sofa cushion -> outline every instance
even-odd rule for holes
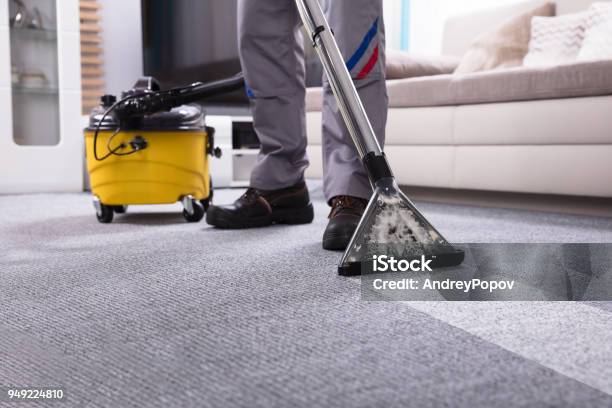
[[[463,57],[460,64],[455,73],[469,73],[494,69],[521,66],[528,51],[531,34],[531,21],[534,16],[555,16],[555,6],[552,2],[539,6],[530,11],[514,17],[494,30],[478,37]]]
[[[393,80],[387,81],[390,107],[430,107],[455,105],[455,98],[452,92],[452,84],[454,75],[449,74],[427,77],[421,77],[398,80]],[[306,112],[321,111],[323,103],[323,88],[308,88],[306,95]]]
[[[595,61],[550,67],[528,68],[516,68],[463,75],[450,75],[389,81],[388,86],[390,107],[417,107],[455,105],[564,98],[606,95],[612,95],[612,61]]]
[[[455,109],[452,140],[455,145],[586,145],[612,145],[612,116],[609,112],[612,101],[612,96],[597,96],[563,99],[550,99],[525,102],[511,102],[500,104],[465,105],[454,107],[407,109],[392,109],[399,112],[429,110],[438,110]],[[421,123],[420,128],[427,127]]]
[[[455,97],[453,93],[453,75],[439,75],[441,76],[416,78],[403,80],[388,81],[387,85],[389,98],[389,107],[421,107],[436,106],[455,105]]]
[[[523,67],[461,75],[444,75],[388,81],[389,107],[424,107],[506,102],[608,95],[612,95],[612,60],[601,61],[583,62],[552,67],[524,68]],[[307,111],[321,111],[323,93],[321,88],[308,88],[306,103]]]
[[[417,55],[405,52],[393,50],[387,50],[386,61],[386,73],[387,79],[399,79],[446,74],[452,73],[457,67],[459,63],[459,58],[452,56],[429,56]]]

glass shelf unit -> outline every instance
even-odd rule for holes
[[[54,87],[44,86],[31,86],[17,85],[13,85],[13,92],[19,94],[45,95],[55,95],[59,94],[59,89]]]
[[[60,142],[60,112],[58,62],[58,37],[56,11],[56,0],[9,0],[9,26],[11,69],[13,125],[13,139],[18,145],[35,146],[54,146]]]
[[[57,41],[57,31],[54,29],[45,29],[14,27],[10,27],[11,35],[18,37],[23,37],[29,39],[45,41]]]

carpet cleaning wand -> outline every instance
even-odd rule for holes
[[[430,265],[436,268],[459,265],[463,262],[465,255],[463,251],[455,249],[425,218],[399,189],[388,162],[380,146],[331,29],[317,0],[296,0],[297,7],[301,16],[304,26],[323,65],[343,118],[372,183],[374,188],[374,193],[343,257],[339,266],[339,274],[345,276],[353,276],[369,272],[366,268],[371,264],[374,256],[386,255],[408,260],[421,259],[422,255],[432,260]]]

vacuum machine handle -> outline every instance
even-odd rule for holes
[[[208,83],[196,83],[187,87],[175,88],[168,91],[176,96],[179,105],[196,102],[196,101],[232,92],[240,89],[244,89],[245,85],[244,75],[240,73],[232,77]]]
[[[170,110],[175,107],[209,98],[241,89],[244,89],[245,83],[243,74],[240,73],[232,77],[225,79],[208,83],[195,83],[185,87],[173,88],[169,90],[159,91],[148,89],[143,90],[140,94],[133,94],[116,104],[114,111],[119,119],[123,120],[135,117],[140,117]]]

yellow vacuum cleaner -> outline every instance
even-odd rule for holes
[[[154,78],[144,78],[138,81],[132,90],[123,93],[121,100],[112,95],[103,95],[101,105],[93,110],[88,127],[85,131],[87,165],[98,222],[111,223],[115,213],[124,214],[129,205],[168,204],[181,202],[184,208],[183,215],[188,222],[200,222],[212,199],[213,192],[209,169],[209,156],[221,157],[220,149],[214,147],[214,129],[205,126],[205,116],[202,107],[192,103],[205,98],[232,91],[244,86],[243,76],[239,75],[229,79],[207,84],[198,83],[185,87],[162,91]]]

